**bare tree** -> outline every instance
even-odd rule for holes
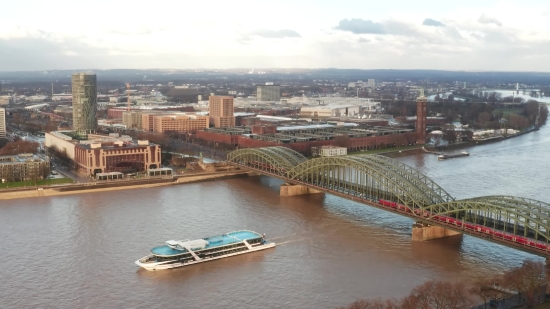
[[[544,293],[543,288],[547,285],[544,270],[545,272],[544,265],[542,262],[530,260],[526,260],[521,267],[517,267],[510,270],[504,274],[504,284],[507,288],[517,292],[519,297],[524,297],[526,306],[530,308],[536,304],[540,296]]]
[[[487,112],[481,112],[480,114],[479,112],[478,118],[479,124],[483,127],[485,126],[488,121],[490,121],[492,115]]]
[[[526,305],[530,308],[536,305],[542,293],[544,293],[543,289],[546,285],[545,270],[544,265],[541,261],[526,260],[523,264],[521,268],[523,269],[524,279],[525,293]]]
[[[468,308],[471,304],[470,292],[466,289],[464,285],[460,283],[453,283],[437,281],[429,281],[419,286],[412,291],[410,295],[399,300],[390,300],[386,301],[378,300],[360,300],[340,309],[459,309]]]
[[[505,296],[505,292],[502,291],[499,287],[503,286],[503,281],[502,277],[493,277],[488,278],[484,277],[479,279],[475,281],[469,291],[473,294],[481,298],[484,302],[485,308],[487,308],[487,302],[488,300],[500,298]]]
[[[386,301],[378,299],[376,300],[367,300],[361,299],[355,301],[347,306],[338,308],[339,309],[400,309],[403,307],[400,307],[397,301],[393,300],[386,300]]]
[[[448,282],[436,281],[429,281],[419,286],[418,286],[412,291],[411,296],[415,297],[418,300],[419,308],[432,309],[462,309],[468,307],[470,304],[470,295],[462,283],[457,283],[453,284]]]

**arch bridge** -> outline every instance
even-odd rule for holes
[[[527,198],[508,196],[488,196],[457,200],[427,176],[411,167],[394,159],[378,155],[369,155],[326,157],[309,159],[288,147],[268,147],[235,150],[226,156],[229,164],[281,179],[290,185],[297,185],[360,202],[415,219],[418,225],[438,226],[516,248],[545,257],[550,257],[550,204]]]

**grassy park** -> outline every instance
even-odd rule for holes
[[[55,178],[51,179],[38,180],[37,179],[36,184],[34,180],[29,180],[16,182],[0,183],[0,189],[7,188],[14,188],[29,187],[40,186],[40,187],[52,185],[72,183],[74,182],[72,179],[68,178]]]

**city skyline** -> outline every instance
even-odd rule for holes
[[[472,71],[550,71],[550,64],[544,61],[550,49],[550,27],[545,21],[550,15],[550,4],[537,0],[525,2],[515,1],[487,1],[482,4],[469,0],[458,3],[443,3],[434,1],[366,3],[354,1],[305,1],[297,3],[284,0],[268,7],[270,14],[265,14],[265,8],[252,1],[241,1],[237,4],[211,0],[208,4],[165,1],[155,3],[156,7],[136,5],[128,1],[100,2],[92,7],[64,0],[52,1],[29,0],[25,2],[12,2],[4,5],[6,14],[0,34],[0,71],[72,69],[161,68],[185,69],[272,68],[417,69],[465,70]],[[83,23],[79,10],[94,18]]]

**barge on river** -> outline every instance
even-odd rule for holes
[[[438,156],[438,160],[443,160],[460,157],[469,156],[470,154],[468,152],[464,151],[463,152],[455,154],[449,154],[451,155],[446,154],[440,155]]]
[[[233,256],[262,250],[275,247],[275,243],[269,242],[265,239],[265,234],[261,234],[247,230],[240,230],[221,235],[213,236],[195,240],[186,240],[180,241],[172,240],[166,241],[164,245],[152,248],[151,254],[142,258],[135,262],[139,266],[149,270],[159,270],[180,267]]]

